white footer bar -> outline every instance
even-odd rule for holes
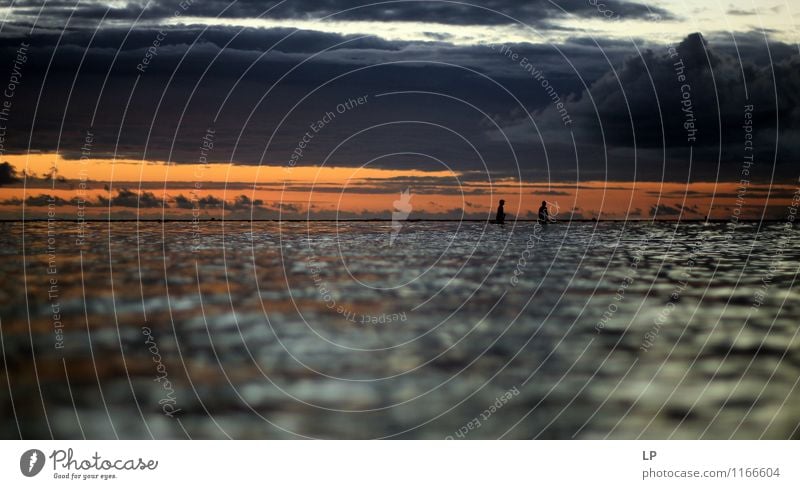
[[[441,487],[488,488],[508,485],[516,487],[574,487],[588,483],[596,487],[721,487],[800,488],[798,470],[799,441],[383,441],[194,441],[8,441],[0,443],[0,481],[3,487],[15,488],[91,486],[121,488],[189,487],[190,483],[223,488],[228,484],[245,487],[382,488]]]

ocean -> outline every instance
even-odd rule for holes
[[[800,261],[800,230],[782,223],[614,222],[505,223],[413,221],[399,222],[124,222],[7,222],[0,224],[0,325],[2,438],[199,438],[650,439],[799,438],[800,296],[795,282]]]

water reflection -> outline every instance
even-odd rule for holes
[[[406,222],[392,241],[390,223],[204,223],[195,230],[190,223],[88,223],[83,247],[75,246],[76,224],[63,222],[49,232],[46,224],[3,223],[0,266],[6,278],[0,288],[4,369],[12,390],[2,389],[2,407],[9,422],[3,426],[3,437],[116,438],[389,437],[446,438],[476,419],[479,424],[460,435],[467,438],[638,438],[797,438],[797,384],[800,377],[799,303],[794,281],[798,268],[798,231],[778,224],[741,224],[734,230],[724,224],[562,223],[542,228],[531,222],[512,224]],[[515,388],[517,392],[485,419],[479,416]]]

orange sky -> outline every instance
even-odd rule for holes
[[[564,220],[572,214],[577,218],[648,219],[655,204],[659,206],[658,218],[675,219],[682,213],[683,219],[700,219],[711,213],[712,218],[727,219],[737,212],[744,218],[759,218],[767,203],[767,217],[780,218],[791,201],[792,186],[772,185],[770,199],[766,201],[767,186],[751,184],[745,189],[744,199],[736,201],[740,183],[711,183],[611,182],[547,183],[507,181],[496,182],[478,181],[450,171],[391,170],[374,168],[246,166],[221,163],[204,165],[183,164],[179,165],[131,160],[65,160],[57,153],[4,156],[18,172],[43,177],[55,166],[60,181],[38,178],[0,188],[0,214],[4,218],[21,218],[22,207],[13,201],[44,195],[56,196],[67,201],[78,197],[95,205],[85,208],[86,217],[109,218],[109,206],[97,204],[100,197],[113,198],[120,189],[152,193],[151,200],[166,201],[168,208],[163,211],[160,204],[137,210],[135,205],[111,205],[111,216],[132,217],[131,213],[147,218],[164,216],[177,218],[194,216],[221,217],[221,209],[213,207],[178,208],[175,198],[179,196],[195,199],[211,198],[226,202],[227,211],[247,218],[250,210],[231,206],[240,195],[263,201],[253,216],[263,218],[277,218],[279,207],[283,218],[334,218],[339,211],[339,217],[388,217],[401,190],[409,187],[413,209],[409,218],[458,217],[463,209],[471,219],[492,215],[499,199],[506,199],[506,213],[530,218],[543,199]],[[26,217],[43,217],[47,212],[47,206],[25,204]],[[74,219],[74,206],[61,202],[58,217]]]

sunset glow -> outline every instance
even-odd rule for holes
[[[74,219],[76,199],[84,199],[86,216],[104,219],[137,215],[142,218],[238,217],[249,217],[269,219],[330,218],[387,218],[399,193],[408,188],[412,194],[416,218],[456,218],[483,219],[491,215],[499,198],[506,200],[506,211],[523,219],[531,219],[541,200],[547,200],[560,219],[677,219],[681,220],[777,217],[781,209],[791,202],[793,187],[789,185],[765,185],[724,182],[697,182],[685,184],[666,182],[587,181],[575,184],[559,182],[516,182],[508,179],[491,183],[453,172],[368,168],[322,167],[250,166],[221,163],[173,165],[162,162],[126,160],[68,160],[57,154],[32,154],[6,156],[19,175],[28,174],[28,178],[0,189],[0,211],[5,218],[17,218],[26,202],[25,215],[31,218],[46,216],[46,197],[60,198],[59,219]],[[132,193],[126,199],[113,200],[120,192]],[[240,201],[242,195],[253,202]]]

